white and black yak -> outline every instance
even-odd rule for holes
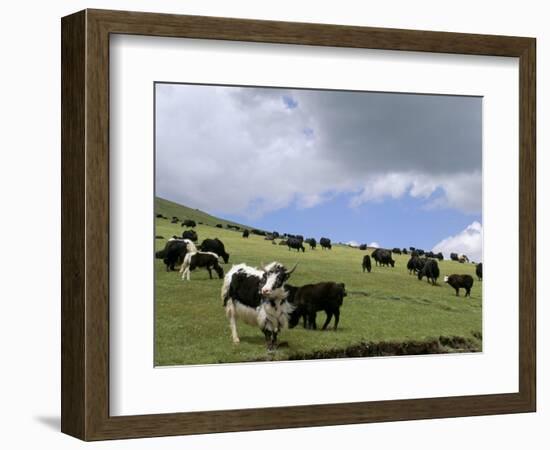
[[[287,299],[294,307],[289,320],[289,327],[294,328],[302,317],[303,319],[304,328],[317,330],[316,321],[316,315],[318,311],[325,311],[326,315],[326,319],[322,327],[325,331],[334,315],[334,330],[336,331],[338,326],[340,315],[340,308],[343,303],[343,298],[347,295],[344,283],[326,282],[321,282],[314,284],[310,284],[299,287],[288,285],[284,287],[288,294]]]
[[[458,254],[458,262],[463,263],[469,262],[469,258],[464,254],[460,254],[459,256]]]
[[[275,350],[278,334],[284,329],[288,327],[289,314],[295,309],[287,300],[288,293],[283,287],[297,266],[288,271],[283,264],[273,262],[261,269],[242,264],[236,265],[226,274],[221,291],[221,297],[230,326],[233,342],[239,344],[240,340],[237,332],[236,321],[240,320],[250,325],[259,327],[264,334],[268,351]]]
[[[425,263],[420,271],[418,271],[418,279],[421,280],[425,277],[427,278],[427,283],[431,282],[435,286],[440,274],[438,263],[435,259],[427,259]]]
[[[456,296],[459,296],[459,289],[464,287],[465,291],[465,296],[471,296],[470,292],[473,285],[474,281],[472,276],[465,274],[461,275],[453,274],[449,276],[445,276],[444,281],[456,290]]]
[[[212,269],[214,269],[221,280],[224,275],[223,269],[219,264],[217,254],[212,252],[204,252],[188,252],[185,256],[179,272],[182,274],[182,280],[190,280],[190,272],[195,270],[196,268],[203,267],[207,270],[211,280],[212,278]]]
[[[176,265],[182,264],[185,256],[188,252],[196,252],[197,248],[191,240],[187,239],[171,238],[166,242],[164,249],[156,252],[155,256],[159,259],[163,259],[167,271],[174,271]]]

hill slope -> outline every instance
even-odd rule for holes
[[[197,222],[201,222],[206,225],[213,226],[217,224],[222,224],[225,228],[227,224],[240,226],[242,228],[250,228],[250,227],[234,222],[213,216],[198,209],[193,209],[171,201],[156,196],[155,201],[155,214],[161,214],[170,219],[175,216],[181,220],[190,219]]]

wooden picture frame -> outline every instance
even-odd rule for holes
[[[99,10],[86,10],[62,18],[62,291],[62,432],[86,440],[130,438],[376,422],[526,412],[536,411],[536,141],[535,107],[536,39],[528,38],[344,26]],[[109,416],[109,35],[118,33],[140,35],[375,49],[513,57],[519,57],[519,137],[520,180],[519,203],[519,357],[519,391],[515,393],[265,408],[253,409],[128,416]]]

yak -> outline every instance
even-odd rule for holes
[[[444,281],[456,290],[456,296],[459,296],[459,289],[464,287],[465,291],[465,296],[471,296],[471,289],[473,285],[474,281],[472,276],[466,274],[466,275],[453,274],[449,276],[445,276]]]
[[[288,294],[287,296],[288,302],[294,306],[289,321],[289,327],[294,328],[302,317],[303,319],[304,328],[317,330],[316,321],[316,315],[318,311],[325,311],[326,315],[326,319],[322,327],[325,331],[334,315],[334,331],[336,331],[338,326],[340,315],[340,308],[343,303],[343,298],[347,295],[344,283],[326,282],[321,282],[316,284],[310,284],[299,287],[294,287],[287,284],[284,288]]]

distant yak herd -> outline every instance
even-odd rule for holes
[[[282,264],[274,261],[259,268],[242,263],[235,265],[225,274],[220,262],[228,264],[230,256],[219,238],[205,239],[197,246],[198,236],[194,229],[197,224],[194,220],[182,220],[180,225],[192,229],[183,231],[181,237],[175,236],[168,240],[162,250],[156,252],[156,258],[162,259],[167,271],[175,271],[178,265],[182,280],[189,281],[191,272],[198,268],[207,270],[212,280],[212,270],[222,279],[221,298],[230,327],[233,343],[239,343],[237,320],[260,328],[265,337],[266,345],[270,352],[276,348],[278,335],[284,328],[294,328],[302,319],[304,328],[317,330],[316,315],[323,310],[327,316],[321,328],[325,330],[334,317],[333,329],[337,330],[343,298],[347,295],[345,284],[329,281],[295,287],[288,282],[297,265],[289,270]],[[391,254],[410,255],[407,265],[408,274],[416,274],[419,280],[426,278],[427,282],[435,286],[440,275],[439,262],[444,259],[442,253],[433,254],[410,246],[409,250],[397,248],[389,249],[375,248],[370,255],[365,254],[362,259],[361,270],[371,273],[373,259],[377,266],[394,268],[396,263]],[[255,229],[247,230],[236,225],[226,224],[227,228],[242,232],[242,238],[249,238],[250,234],[261,236],[273,243],[276,238],[281,238],[279,244],[287,246],[289,251],[305,252],[305,243],[313,250],[317,248],[316,238],[305,238],[300,235],[269,233]],[[452,274],[444,277],[444,281],[455,290],[457,297],[460,289],[464,289],[465,297],[470,295],[474,280],[470,274]],[[322,237],[318,243],[323,250],[332,250],[331,239]],[[450,259],[462,263],[469,262],[467,255],[451,253]],[[478,281],[482,281],[482,264],[478,263],[475,271]],[[176,216],[170,219],[158,213],[156,218],[163,218],[175,223],[181,222]],[[366,243],[357,247],[361,250],[367,250]],[[223,224],[216,224],[215,228],[223,228]]]

